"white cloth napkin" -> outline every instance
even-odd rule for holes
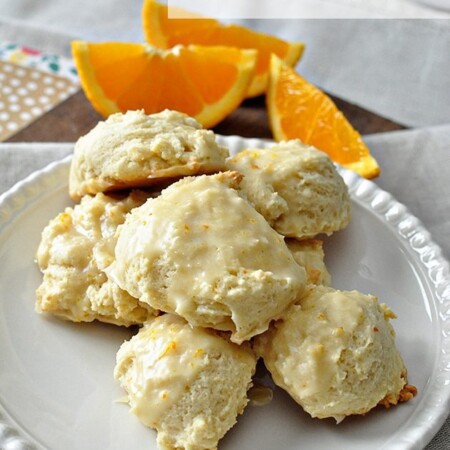
[[[266,19],[349,19],[386,18],[390,19],[417,18],[425,19],[436,18],[450,18],[450,3],[446,0],[313,0],[276,0],[258,0],[258,2],[244,2],[240,0],[228,0],[224,2],[220,0],[168,0],[167,5],[173,7],[169,13],[169,17],[186,17],[185,13],[179,14],[177,8],[182,8],[188,11],[197,11],[209,17],[223,19],[239,19],[243,18]],[[192,17],[196,18],[193,12]]]
[[[16,143],[12,144],[4,143],[0,143],[0,195],[12,187],[14,184],[23,179],[35,171],[44,167],[52,162],[63,158],[73,152],[73,144],[67,143]]]
[[[373,181],[379,186],[389,192],[399,201],[407,206],[411,213],[420,219],[435,241],[442,249],[446,259],[450,261],[450,125],[436,127],[371,135],[364,138],[381,167],[381,176]]]
[[[306,53],[297,68],[307,78],[332,94],[362,106],[378,114],[408,126],[416,127],[450,123],[450,20],[375,19],[348,20],[344,19],[302,20],[266,20],[240,21],[263,31],[275,34],[290,40],[298,40],[306,43]],[[142,41],[141,8],[143,0],[96,0],[46,0],[44,4],[27,0],[0,0],[0,39],[7,39],[19,44],[38,47],[47,52],[55,51],[70,55],[69,44],[71,37],[95,41],[101,40]],[[367,2],[367,15],[371,10]]]
[[[259,28],[267,30],[291,40],[299,40],[307,44],[304,56],[296,69],[309,80],[334,95],[359,105],[380,115],[410,127],[419,127],[450,123],[450,20],[341,20],[265,21],[257,24]]]

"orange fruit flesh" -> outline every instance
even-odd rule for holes
[[[312,145],[325,152],[336,162],[368,178],[376,177],[379,173],[380,169],[360,135],[351,125],[329,97],[299,75],[291,68],[282,63],[279,59],[273,58],[271,67],[269,91],[267,100],[270,120],[273,133],[276,140],[301,139],[304,143]]]
[[[256,68],[256,74],[261,74],[267,71],[269,65],[271,52],[281,55],[287,54],[289,45],[279,39],[268,36],[264,38],[254,35],[254,33],[242,27],[234,25],[211,28],[204,30],[200,28],[186,34],[168,35],[168,48],[172,47],[178,44],[187,45],[194,43],[200,45],[211,45],[212,41],[216,45],[222,45],[240,48],[258,48],[266,45],[270,47],[270,52],[259,50],[259,53]]]
[[[113,42],[91,44],[84,42],[74,42],[72,46],[75,60],[83,88],[96,109],[105,116],[115,112],[133,109],[144,109],[148,114],[168,108],[178,110],[197,118],[206,126],[211,126],[221,120],[240,104],[253,75],[256,58],[256,52],[222,47],[178,47],[170,51],[158,50],[148,44],[118,43]]]
[[[193,44],[206,46],[210,45],[231,46],[244,49],[248,48],[259,50],[254,83],[249,88],[248,96],[255,96],[264,93],[267,83],[267,77],[270,61],[270,56],[273,52],[292,66],[295,65],[302,55],[304,48],[303,43],[289,43],[276,37],[254,31],[245,27],[236,25],[224,25],[215,19],[195,18],[186,18],[168,19],[168,7],[151,0],[145,0],[143,10],[144,33],[148,42],[161,48],[170,48],[178,44],[185,45]],[[174,8],[180,17],[193,15],[178,8]]]

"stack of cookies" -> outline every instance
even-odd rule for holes
[[[321,235],[329,235],[345,227],[350,222],[350,200],[346,185],[327,155],[298,141],[283,142],[266,149],[250,148],[230,158],[228,150],[217,143],[214,133],[184,114],[168,110],[149,116],[138,110],[111,116],[77,141],[68,181],[70,194],[77,204],[61,213],[44,229],[36,258],[44,279],[37,291],[36,310],[76,322],[97,320],[121,326],[139,325],[138,332],[118,350],[115,377],[127,392],[131,411],[146,425],[158,430],[157,442],[162,449],[214,449],[245,408],[258,357],[262,358],[275,383],[287,391],[312,417],[342,420],[349,415],[364,414],[379,404],[390,406],[414,397],[415,388],[407,384],[406,370],[395,344],[395,334],[388,320],[396,316],[373,296],[333,289],[325,263]]]

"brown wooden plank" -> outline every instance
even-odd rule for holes
[[[73,142],[86,133],[102,118],[92,107],[81,90],[19,132],[8,139],[9,142]],[[264,96],[252,99],[246,100],[240,107],[222,122],[214,128],[215,132],[226,135],[240,135],[246,137],[272,138],[268,123]],[[363,134],[367,134],[402,129],[403,126],[372,113],[360,107],[334,97],[333,99],[356,129]]]

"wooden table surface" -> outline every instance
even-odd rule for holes
[[[81,90],[72,96],[22,130],[9,138],[7,142],[73,142],[93,128],[102,117],[93,109]],[[264,97],[259,97],[246,101],[226,119],[214,128],[215,132],[225,135],[239,135],[245,137],[272,138],[271,132],[268,123]],[[339,99],[333,97],[334,101],[357,130],[362,134],[368,134],[403,129],[403,126],[372,113],[362,108]]]

